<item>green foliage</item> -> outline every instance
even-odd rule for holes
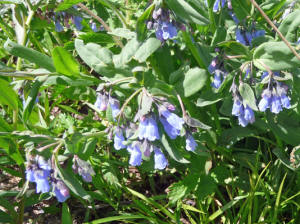
[[[170,0],[140,1],[102,0],[26,1],[0,1],[0,121],[0,222],[21,224],[30,221],[33,209],[43,209],[35,222],[47,223],[47,217],[59,217],[60,223],[107,223],[111,222],[132,223],[299,223],[300,152],[299,107],[300,64],[299,59],[266,21],[265,15],[273,21],[290,45],[299,53],[300,2],[263,0],[257,2],[266,15],[257,10],[250,0],[232,0],[232,10],[228,0],[223,8],[220,0],[218,10],[214,0],[196,0]],[[51,190],[36,195],[37,180],[30,180],[30,170],[43,172],[43,165],[36,162],[42,156],[52,169],[47,178]],[[142,131],[141,122],[152,117],[157,124],[158,134],[153,141],[154,123],[146,132],[148,139],[140,136]],[[254,111],[255,122],[250,121],[246,128],[239,125],[247,105]],[[55,200],[58,180],[62,182],[68,191],[61,191],[66,200],[61,203]],[[237,99],[241,100],[244,107],[237,116],[233,116],[233,102]],[[271,104],[262,112],[260,101],[265,96],[270,96]],[[124,138],[122,149],[116,150],[118,143],[115,138],[119,130]],[[168,132],[161,119],[169,120],[173,137]],[[135,167],[127,164],[137,159],[141,152],[141,164]],[[192,144],[188,136],[192,136],[197,144],[194,151],[187,147]],[[278,114],[275,109],[274,96],[280,97]],[[288,97],[291,105],[284,105],[283,95]],[[131,151],[135,143],[140,147],[138,152]],[[164,115],[166,107],[175,117]],[[165,170],[159,167],[163,161],[167,164]],[[264,31],[264,35],[258,35],[255,31]],[[29,213],[29,220],[24,216],[24,212]],[[182,129],[174,130],[176,124]]]

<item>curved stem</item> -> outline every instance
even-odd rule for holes
[[[300,61],[300,56],[296,51],[290,44],[278,29],[273,23],[270,19],[259,6],[256,2],[255,0],[250,0],[251,2],[258,10],[266,20],[269,24],[276,32],[279,36],[292,52]]]
[[[184,119],[187,115],[183,102],[179,94],[177,93],[176,95],[179,102],[182,110],[183,115]]]
[[[116,13],[120,20],[126,28],[129,28],[129,26],[126,21],[126,18],[122,15],[124,14],[120,13],[118,9],[112,4],[108,1],[106,0],[101,0],[107,4],[107,6],[108,6]],[[126,3],[125,4],[126,6]]]
[[[63,143],[64,142],[60,142],[58,146],[54,149],[52,156],[51,162],[52,168],[53,170],[55,167],[55,165],[56,159],[58,155],[58,153]]]
[[[232,56],[228,55],[224,55],[224,59],[234,59],[245,58],[245,55],[236,55]]]
[[[100,17],[95,14],[89,9],[84,5],[82,3],[78,3],[77,5],[88,14],[98,21],[98,22],[102,24],[104,28],[107,32],[112,32],[112,31],[109,26],[105,23],[105,21],[100,18]],[[117,37],[113,36],[114,41],[122,48],[124,47],[121,41]]]
[[[136,95],[142,91],[144,87],[143,87],[139,89],[134,92],[124,103],[121,109],[120,110],[119,114],[117,115],[118,117],[118,127],[119,125],[120,120],[122,113],[123,115],[124,110],[127,105]]]
[[[22,46],[25,46],[27,41],[27,35],[28,37],[27,32],[28,32],[27,27],[29,27],[35,13],[34,10],[33,12],[29,6],[29,12],[26,22],[23,23],[24,34],[23,37],[22,42]],[[22,57],[18,57],[16,68],[16,70],[21,70]]]

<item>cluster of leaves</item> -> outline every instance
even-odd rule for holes
[[[299,130],[300,65],[298,40],[300,23],[299,4],[293,1],[257,1],[257,8],[254,0],[206,0],[160,0],[150,1],[92,0],[37,1],[6,0],[0,2],[0,74],[0,175],[8,174],[19,179],[18,191],[8,190],[0,192],[0,220],[4,222],[23,223],[24,210],[44,201],[51,201],[50,206],[42,209],[47,213],[57,214],[61,212],[62,223],[72,223],[72,201],[80,202],[84,213],[80,222],[102,223],[121,220],[132,220],[139,223],[207,223],[216,221],[227,223],[263,222],[268,223],[295,223],[299,222]],[[176,139],[169,135],[170,131],[163,122],[156,127],[160,131],[153,139],[141,135],[139,126],[146,116],[159,120],[168,118],[161,110],[162,106],[176,112],[176,122],[185,123],[176,130]],[[125,150],[115,150],[114,137],[120,128],[126,133],[128,128],[131,133],[121,143],[131,154],[130,160]],[[144,139],[146,143],[136,150],[143,153],[137,162],[130,148],[134,142]],[[46,175],[40,165],[28,161],[32,157],[49,159]],[[193,153],[186,151],[187,139],[193,133],[195,141]],[[155,152],[159,146],[169,163],[159,154],[149,156],[148,148]],[[107,98],[105,107],[99,106],[98,96]],[[36,183],[38,195],[33,189],[30,181]],[[128,166],[128,160],[133,161],[138,167]],[[152,167],[166,168],[161,172]],[[58,193],[58,181],[63,189]],[[53,195],[63,204],[59,206]],[[147,147],[152,140],[153,147]],[[238,123],[233,115],[238,116]],[[145,162],[140,162],[142,155]]]

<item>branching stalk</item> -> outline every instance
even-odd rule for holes
[[[119,114],[117,115],[118,117],[118,127],[119,125],[120,119],[122,115],[124,112],[124,110],[125,108],[132,99],[143,90],[143,88],[139,88],[141,89],[136,90],[124,103],[121,109],[120,110]]]
[[[296,51],[286,39],[278,29],[273,23],[270,19],[265,13],[259,6],[256,2],[255,0],[250,0],[251,2],[258,10],[266,20],[269,24],[275,31],[279,36],[292,52],[300,61],[300,56]]]
[[[84,5],[82,3],[78,3],[77,5],[88,14],[98,21],[98,22],[102,24],[104,28],[107,32],[111,32],[112,31],[109,26],[105,23],[105,21],[95,14],[89,9]],[[122,48],[124,47],[121,41],[117,37],[113,36],[114,41]]]

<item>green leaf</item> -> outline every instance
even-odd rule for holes
[[[201,107],[203,107],[214,104],[220,101],[221,99],[222,101],[222,97],[218,94],[216,94],[211,91],[207,91],[200,95],[201,96],[197,99],[196,106]]]
[[[75,43],[75,48],[77,52],[84,62],[90,67],[100,74],[106,77],[112,78],[113,77],[117,77],[132,76],[131,72],[123,68],[118,69],[114,67],[113,62],[113,53],[109,50],[107,48],[103,48],[99,45],[94,43],[89,43],[85,45],[82,40],[76,38]]]
[[[273,133],[285,142],[294,146],[298,146],[300,143],[300,133],[299,122],[294,118],[291,119],[291,113],[289,116],[287,113],[281,112],[276,118],[269,113],[268,113],[267,117],[268,121],[268,124]]]
[[[78,63],[77,63],[69,52],[62,47],[58,46],[57,48],[56,46],[52,52],[52,56],[54,64],[55,67],[57,72],[68,76],[78,76],[80,72]]]
[[[202,69],[196,67],[189,70],[185,73],[183,78],[175,84],[177,90],[180,94],[186,96],[184,97],[189,97],[193,95],[203,88],[206,83],[207,78],[207,74],[206,70]]]
[[[250,1],[240,0],[234,0],[236,1],[232,1],[232,7],[234,11],[235,14],[240,21],[244,20],[248,15],[250,15],[251,8],[251,4]]]
[[[1,209],[0,212],[0,218],[1,222],[6,223],[12,223],[13,221],[13,220],[10,215],[5,212],[4,213]]]
[[[287,167],[292,170],[295,170],[295,168],[290,165],[292,165],[290,161],[290,157],[289,159],[285,151],[283,150],[285,149],[279,148],[274,148],[272,151],[277,157],[281,162],[283,164]]]
[[[248,105],[248,106],[254,110],[258,110],[256,105],[256,101],[254,93],[251,87],[246,83],[241,83],[239,87],[239,91],[243,99],[243,102]]]
[[[169,75],[169,82],[170,84],[174,84],[182,78],[186,72],[190,69],[188,65],[182,65],[179,69],[173,72]]]
[[[34,63],[39,66],[48,70],[51,72],[55,72],[56,70],[53,64],[53,62],[51,58],[37,51],[23,46],[15,43],[8,39],[5,43],[4,46],[5,50],[6,50],[11,54],[15,56],[23,58],[29,61]]]
[[[151,14],[153,10],[155,5],[152,3],[143,13],[138,19],[137,22],[136,26],[137,34],[137,38],[139,41],[143,41],[146,37],[147,33],[147,26],[146,22],[151,16]]]
[[[118,54],[119,58],[120,56],[119,60],[122,65],[124,65],[130,61],[135,54],[138,49],[140,45],[140,44],[135,37],[134,39],[130,40],[124,47],[121,52],[119,56]]]
[[[39,92],[39,89],[43,83],[45,81],[46,77],[41,77],[43,78],[37,78],[34,83],[26,100],[24,109],[23,114],[23,121],[26,123],[32,111],[35,104],[36,104],[36,100]]]
[[[289,14],[282,22],[278,28],[279,30],[288,41],[292,42],[292,43],[297,41],[296,39],[297,35],[297,31],[299,31],[300,23],[300,10],[295,10],[295,11]],[[277,39],[279,39],[278,34],[277,35]]]
[[[118,179],[117,174],[115,167],[111,164],[107,162],[105,162],[101,163],[101,165],[103,178],[106,182],[112,185],[118,186],[120,184]]]
[[[183,0],[166,0],[167,5],[175,12],[176,16],[178,16],[182,19],[189,22],[198,24],[204,26],[209,24],[209,20],[195,10],[190,4]]]
[[[132,39],[136,37],[136,34],[130,30],[125,28],[117,28],[115,29],[110,32],[107,33],[110,34],[111,34],[115,36],[127,39]]]
[[[193,127],[198,127],[202,129],[207,130],[211,129],[211,127],[207,125],[206,125],[198,120],[198,119],[193,118],[189,116],[185,116],[184,119],[185,122],[188,126]]]
[[[95,224],[106,223],[114,221],[118,221],[136,219],[143,219],[148,220],[150,219],[151,221],[150,217],[145,216],[141,215],[137,215],[131,214],[130,215],[126,215],[116,216],[108,217],[99,219],[86,223],[87,224]],[[138,223],[137,221],[136,223]]]
[[[180,155],[180,153],[177,148],[173,143],[173,142],[170,143],[167,138],[166,136],[167,135],[163,133],[162,136],[161,141],[166,151],[167,151],[171,158],[180,163],[190,163],[190,162]]]
[[[143,43],[137,51],[134,56],[135,59],[141,63],[146,61],[148,57],[158,49],[161,45],[161,43],[158,39],[154,38],[149,38]]]
[[[60,3],[57,7],[55,11],[58,12],[56,11],[61,11],[66,10],[74,5],[75,5],[79,3],[85,1],[83,0],[64,0],[64,1]]]
[[[14,208],[14,204],[11,202],[7,200],[3,197],[0,197],[0,206],[6,209],[11,216],[12,217],[16,219],[18,216],[18,215]],[[0,220],[2,221],[1,218]]]
[[[209,47],[204,45],[200,45],[199,43],[195,43],[191,34],[191,33],[186,32],[182,31],[184,41],[191,52],[193,56],[197,62],[200,67],[206,69],[209,65],[211,60],[211,56],[209,55],[210,49]]]
[[[249,48],[242,44],[238,42],[234,41],[223,41],[225,42],[221,42],[216,46],[223,47],[225,51],[228,55],[244,55],[250,57],[251,54],[250,53]]]
[[[65,203],[63,203],[62,208],[62,212],[61,223],[68,224],[73,224],[72,217],[70,213],[70,211],[67,204]]]
[[[300,66],[300,62],[298,58],[294,55],[284,42],[268,42],[262,44],[254,50],[254,65],[261,70],[266,71],[268,71],[267,70],[264,65],[268,66],[269,69],[277,71],[282,70],[297,68]],[[300,54],[300,50],[298,50],[298,54]]]
[[[79,39],[82,39],[85,43],[94,42],[92,43],[106,44],[110,44],[114,43],[112,36],[105,33],[101,33],[97,32],[98,33],[92,32],[88,32],[90,33],[83,33],[79,35]]]
[[[253,136],[258,135],[258,132],[255,130],[251,129],[247,127],[246,128],[238,126],[232,128],[223,130],[220,138],[221,142],[220,143],[224,145],[232,145],[238,141],[244,138],[249,136]]]
[[[79,151],[79,157],[84,160],[88,160],[88,159],[92,154],[95,150],[97,142],[97,139],[95,138],[89,138],[86,142],[84,146],[82,151]]]
[[[199,174],[197,173],[190,173],[186,176],[185,176],[183,180],[173,184],[170,188],[170,192],[168,193],[168,197],[170,201],[171,204],[175,204],[180,200],[184,199],[188,194],[196,188],[197,183],[199,180]]]
[[[208,196],[209,195],[215,192],[215,190],[217,187],[217,186],[214,180],[211,176],[203,174],[203,175],[200,176],[200,182],[198,183],[198,187],[195,194],[196,194],[198,200],[202,200]]]
[[[11,109],[16,110],[17,110],[18,106],[17,97],[18,99],[17,95],[10,85],[9,82],[5,81],[5,80],[0,78],[0,87],[1,85],[0,92],[0,103],[4,105],[8,105]]]

